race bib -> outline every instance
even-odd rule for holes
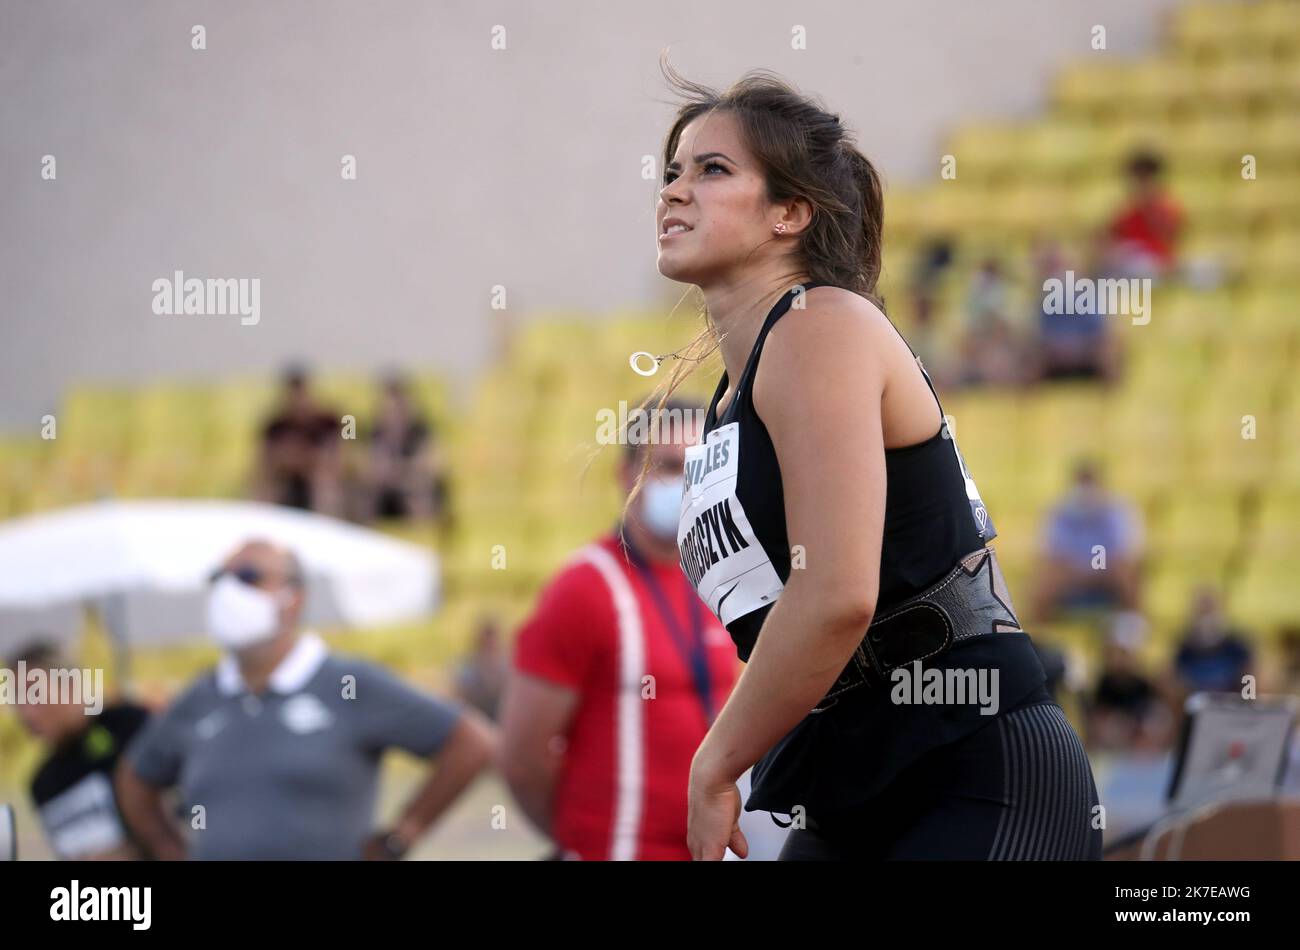
[[[709,433],[704,444],[687,447],[684,474],[684,486],[678,536],[680,564],[703,601],[724,626],[742,616],[775,602],[784,586],[760,542],[736,494],[739,453],[739,423],[732,422]]]

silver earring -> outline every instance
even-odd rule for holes
[[[775,234],[781,235],[785,233],[787,229],[787,225],[783,222],[778,224],[773,228]]]

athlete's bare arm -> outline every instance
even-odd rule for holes
[[[730,837],[722,802],[729,803],[736,778],[809,713],[843,671],[872,619],[878,591],[886,485],[881,409],[893,331],[885,319],[868,301],[837,288],[817,288],[807,293],[806,310],[792,310],[770,331],[754,382],[754,405],[773,439],[782,475],[789,541],[802,547],[804,568],[792,570],[779,600],[768,614],[744,673],[696,757],[692,777],[695,813],[717,816],[706,828],[693,821],[697,857],[720,859]]]

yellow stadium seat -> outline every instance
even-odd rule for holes
[[[412,397],[417,407],[440,428],[453,413],[453,394],[448,380],[442,376],[420,372],[412,372],[407,377]]]
[[[1262,494],[1248,539],[1250,550],[1262,557],[1274,558],[1282,563],[1300,567],[1300,489],[1294,484],[1283,484]]]
[[[956,180],[961,180],[964,176],[973,180],[986,177],[1017,163],[1023,154],[1022,147],[1028,127],[1019,124],[986,121],[961,127],[947,140],[944,154],[953,156],[956,162]],[[941,169],[935,168],[936,176]]]
[[[965,179],[961,178],[959,162],[958,178],[940,182],[927,189],[916,210],[919,224],[927,234],[942,233],[959,233],[978,230],[987,212],[987,201],[986,194],[979,179]]]
[[[205,389],[192,385],[154,384],[136,391],[133,401],[131,452],[135,457],[156,457],[180,454],[197,457],[204,453],[209,437],[211,396]]]
[[[1265,557],[1255,557],[1250,560],[1244,570],[1229,586],[1226,604],[1229,613],[1264,638],[1271,638],[1282,624],[1300,624],[1300,599],[1295,596],[1294,565],[1282,564]]]
[[[1119,446],[1107,456],[1107,481],[1115,490],[1138,499],[1144,499],[1170,490],[1189,481],[1185,442],[1180,439],[1170,441],[1158,446],[1148,441],[1137,441]]]
[[[1260,224],[1277,223],[1288,226],[1293,224],[1300,215],[1300,179],[1271,173],[1265,166],[1257,180],[1241,180],[1239,190],[1232,200],[1239,201],[1244,213],[1252,222]]]
[[[1247,219],[1247,210],[1240,201],[1241,193],[1239,176],[1235,182],[1221,174],[1207,173],[1202,168],[1194,167],[1188,172],[1181,172],[1169,178],[1169,191],[1182,207],[1192,228],[1205,227],[1220,233],[1225,225],[1238,228]]]
[[[1242,496],[1240,492],[1229,490],[1198,490],[1194,492],[1183,492],[1170,485],[1173,492],[1165,501],[1162,512],[1150,529],[1150,550],[1158,557],[1166,555],[1173,557],[1205,554],[1209,552],[1229,551],[1237,545],[1242,535]]]
[[[1130,153],[1139,148],[1151,148],[1170,155],[1169,142],[1174,127],[1170,119],[1162,114],[1148,115],[1140,114],[1119,117],[1100,126],[1095,139],[1096,158],[1105,172],[1118,175],[1122,168],[1122,163]],[[1171,157],[1176,158],[1176,151]]]
[[[200,494],[197,487],[201,482],[200,474],[202,466],[201,458],[192,453],[181,452],[173,453],[155,452],[134,457],[126,464],[119,489],[121,496],[133,498],[166,497],[193,497]]]
[[[1276,429],[1271,423],[1271,413],[1256,414],[1242,411],[1242,406],[1251,407],[1250,401],[1240,401],[1214,391],[1207,393],[1201,409],[1193,412],[1196,429],[1189,441],[1188,452],[1189,474],[1200,484],[1242,487],[1263,483],[1268,479],[1277,459],[1278,439]]]
[[[1095,180],[1076,188],[1071,189],[1061,210],[1063,224],[1073,231],[1085,230],[1092,231],[1103,225],[1118,209],[1125,196],[1124,185],[1116,178],[1108,178],[1101,180]]]
[[[1164,54],[1143,58],[1123,66],[1121,74],[1124,87],[1119,97],[1131,104],[1145,109],[1168,112],[1182,107],[1195,99],[1198,92],[1198,78],[1201,73],[1188,59],[1177,55]]]
[[[1289,383],[1293,362],[1291,355],[1286,347],[1277,345],[1274,340],[1253,334],[1232,333],[1210,348],[1207,363],[1208,375],[1204,385],[1198,387],[1202,392],[1214,386],[1229,392],[1233,390],[1252,395],[1270,391],[1275,385]]]
[[[1295,286],[1300,284],[1300,234],[1281,232],[1258,247],[1248,260],[1248,270],[1250,275],[1261,282]]]
[[[1096,64],[1086,60],[1079,60],[1062,65],[1057,71],[1052,83],[1052,102],[1056,111],[1073,116],[1083,116],[1090,112],[1104,98],[1094,82]]]
[[[1021,135],[1020,152],[1007,158],[1012,167],[1018,171],[1024,169],[1035,175],[1048,176],[1061,181],[1070,179],[1087,167],[1093,146],[1094,127],[1091,123],[1074,119],[1049,116],[1027,125]]]
[[[884,191],[884,211],[887,230],[890,240],[887,245],[899,243],[912,239],[920,234],[917,222],[917,207],[922,192],[916,188],[892,187]]]
[[[1121,405],[1120,411],[1132,410],[1142,413],[1147,421],[1154,421],[1153,416],[1163,410],[1181,411],[1177,403],[1191,388],[1205,381],[1205,346],[1198,340],[1168,339],[1142,332],[1148,328],[1130,325],[1126,331],[1124,358],[1126,362],[1124,386],[1130,397],[1135,393],[1141,394]],[[1162,430],[1175,420],[1166,419],[1156,427]],[[1153,313],[1152,324],[1158,318]]]
[[[980,490],[997,533],[993,543],[1005,571],[1028,574],[1037,562],[1041,549],[1041,532],[1048,505],[1040,503],[1033,503],[1015,493],[991,492],[981,485]]]
[[[1300,101],[1300,43],[1293,35],[1290,40],[1294,45],[1287,50],[1285,56],[1277,61],[1276,83],[1274,104],[1281,108],[1294,108]]]
[[[1094,113],[1124,102],[1126,78],[1122,71],[1110,63],[1100,63],[1093,59],[1083,59],[1067,64],[1058,71],[1053,90],[1053,99],[1062,111],[1071,115]]]
[[[1086,386],[1071,394],[1053,390],[1027,401],[1021,415],[1020,437],[1028,440],[1034,454],[1036,470],[1041,472],[1050,480],[1062,484],[1075,457],[1082,455],[1098,455],[1103,449],[1108,437],[1107,428],[1109,401],[1105,392],[1093,386]]]
[[[1180,49],[1206,60],[1254,50],[1267,50],[1270,39],[1253,15],[1255,4],[1239,2],[1200,2],[1183,7],[1175,11],[1172,32],[1174,41]]]
[[[1276,59],[1282,59],[1300,53],[1300,7],[1292,0],[1264,0],[1253,5],[1251,12],[1252,26],[1257,33],[1269,44]]]
[[[1012,233],[1039,233],[1054,228],[1060,220],[1062,211],[1070,205],[1071,193],[1065,186],[1031,179],[1025,179],[1006,189],[998,199],[989,201],[987,205],[987,217],[991,226],[999,226]]]
[[[0,492],[6,499],[6,516],[16,516],[27,511],[27,496],[34,486],[43,480],[54,457],[53,442],[39,438],[18,438],[0,438]]]
[[[1142,589],[1142,608],[1154,624],[1168,629],[1178,626],[1188,617],[1194,593],[1206,583],[1220,589],[1225,577],[1226,552],[1219,556],[1213,551],[1206,551],[1204,558],[1188,557],[1184,552],[1172,552],[1162,557],[1154,558]]]
[[[1288,340],[1295,339],[1297,329],[1296,314],[1300,312],[1300,298],[1277,292],[1274,288],[1256,287],[1242,297],[1238,305],[1230,314],[1232,332],[1270,340],[1283,351],[1288,348]]]
[[[221,383],[209,392],[208,414],[210,419],[208,455],[213,463],[224,469],[251,469],[260,439],[261,428],[268,418],[275,403],[275,391],[269,381],[261,379],[236,379]]]
[[[1202,101],[1221,107],[1240,107],[1248,101],[1265,97],[1272,92],[1275,84],[1275,72],[1271,62],[1253,57],[1233,57],[1208,65],[1200,75],[1199,93]]]
[[[53,444],[58,454],[87,454],[123,456],[130,448],[130,420],[132,415],[133,393],[125,388],[79,386],[68,392],[59,410],[55,414],[55,437]]]
[[[1180,160],[1188,163],[1197,162],[1207,166],[1230,167],[1238,165],[1246,150],[1243,145],[1250,142],[1250,126],[1248,118],[1243,114],[1198,113],[1189,120],[1171,127],[1166,149],[1170,152],[1178,155]]]
[[[1172,341],[1196,350],[1207,344],[1212,348],[1221,337],[1229,333],[1233,304],[1232,296],[1226,292],[1199,291],[1175,285],[1156,285],[1152,290],[1150,305],[1152,321],[1142,329],[1142,334]]]

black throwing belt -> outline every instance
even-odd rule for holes
[[[879,686],[887,683],[890,673],[898,667],[940,656],[957,643],[974,637],[1021,631],[1004,578],[992,547],[985,546],[963,557],[950,572],[926,590],[890,608],[873,619],[842,675],[812,711],[819,712],[834,704],[838,695],[864,685]]]

